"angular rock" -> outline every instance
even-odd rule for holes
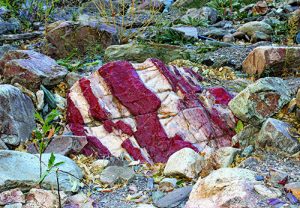
[[[0,191],[3,191],[18,187],[22,190],[27,190],[31,187],[35,187],[40,179],[40,169],[38,155],[34,155],[22,152],[5,150],[0,150]],[[64,191],[69,192],[78,190],[78,185],[73,187],[75,181],[79,185],[79,181],[83,176],[79,167],[75,163],[75,162],[68,158],[57,154],[55,162],[59,162],[63,161],[65,163],[58,168],[65,173],[60,172],[59,175],[60,189]],[[56,177],[54,171],[46,177],[44,183],[43,181],[42,187],[47,188],[57,187]],[[43,172],[46,170],[50,154],[43,154],[42,159],[42,168]],[[64,172],[70,173],[76,177],[75,178],[67,174]]]
[[[156,206],[160,208],[175,207],[183,201],[188,198],[189,195],[192,190],[192,186],[185,186],[187,187],[180,188],[173,191],[169,193],[163,197],[158,200],[155,204]]]
[[[16,50],[7,52],[0,61],[0,75],[7,81],[11,83],[18,83],[29,89],[34,90],[38,90],[41,84],[47,86],[53,86],[61,82],[66,75],[68,71],[63,67],[57,64],[56,61],[47,56],[37,52],[29,50]]]
[[[20,144],[20,142],[24,142],[30,138],[32,131],[35,128],[34,111],[35,113],[34,106],[30,98],[22,93],[19,89],[13,86],[9,85],[0,85],[0,140],[8,145],[16,146]]]
[[[256,15],[258,14],[263,15],[267,13],[268,11],[268,7],[267,2],[263,1],[258,1],[252,9],[253,14],[257,14]]]
[[[59,206],[59,200],[56,192],[48,191],[49,190],[37,189],[34,188],[30,190],[26,197],[26,204],[22,207],[27,208],[36,208],[40,207],[47,208],[58,208]],[[60,192],[60,194],[62,202],[63,202],[66,196],[63,192]]]
[[[291,154],[297,153],[300,149],[300,143],[298,139],[293,137],[289,134],[289,128],[291,127],[289,124],[276,119],[270,118],[265,121],[258,135],[258,137],[257,142],[259,146],[264,146],[262,147],[269,146],[274,147],[280,150],[281,151]]]
[[[21,24],[19,20],[15,18],[11,18],[6,21],[4,21],[0,19],[0,35],[10,33],[14,33],[20,31],[21,27]]]
[[[230,101],[229,106],[233,113],[237,117],[244,122],[249,123],[253,125],[258,125],[273,115],[281,109],[284,105],[288,103],[291,99],[292,92],[286,84],[284,80],[274,77],[268,77],[260,79],[253,84],[250,85],[242,91],[235,97]]]
[[[257,138],[257,136],[260,130],[260,128],[255,126],[249,125],[248,125],[244,127],[242,131],[238,133],[234,136],[232,138],[232,145],[242,147],[240,148],[244,148],[250,145],[254,145]]]
[[[201,177],[204,177],[208,175],[214,170],[216,170],[220,168],[225,168],[229,167],[234,160],[235,156],[242,150],[236,148],[230,147],[223,147],[221,148],[220,148],[216,151],[206,160],[205,160],[201,173]]]
[[[286,68],[290,71],[295,70],[299,70],[300,62],[300,47],[273,46],[262,46],[254,49],[247,57],[243,62],[243,70],[248,74],[261,76],[259,75],[265,74],[269,76],[273,75],[277,76],[282,74]]]
[[[231,138],[234,134],[235,120],[227,105],[232,97],[224,88],[218,87],[203,89],[200,83],[202,79],[199,75],[190,69],[164,65],[159,59],[149,59],[141,64],[131,64],[126,61],[117,61],[106,64],[90,77],[81,79],[72,87],[68,96],[68,103],[67,118],[69,126],[74,135],[87,136],[88,144],[82,151],[86,154],[97,154],[101,157],[111,155],[118,157],[122,155],[130,159],[145,162],[167,162],[168,158],[175,152],[186,147],[199,151],[209,151],[224,146],[230,146]]]
[[[188,9],[185,15],[181,17],[181,21],[188,24],[190,23],[190,19],[195,20],[200,20],[202,19],[208,21],[213,24],[214,23],[216,22],[218,17],[218,13],[217,10],[214,9],[209,7],[203,7],[199,9],[196,8]]]
[[[256,184],[258,185],[254,185],[254,188],[256,192],[263,196],[265,196],[269,198],[276,198],[281,196],[281,194],[280,190],[276,189],[271,187],[272,188],[267,188],[266,186],[261,184]]]
[[[193,188],[186,206],[186,208],[196,208],[203,207],[207,208],[224,207],[256,207],[258,201],[256,197],[258,195],[253,191],[253,187],[256,182],[255,177],[255,172],[250,170],[237,168],[223,168],[213,171],[211,174],[204,178],[199,178],[199,179]]]
[[[189,148],[184,148],[180,150],[171,155],[166,164],[166,166],[164,170],[164,175],[169,176],[179,175],[187,177],[192,179],[197,177],[201,170],[203,165],[204,159],[203,157],[202,157],[193,150]]]
[[[130,44],[119,45],[115,45],[108,47],[105,51],[104,57],[106,61],[123,60],[131,61],[136,62],[143,62],[150,57],[157,58],[167,63],[177,59],[195,59],[189,50],[185,48],[177,46],[164,44],[157,44],[153,43],[145,44],[138,44],[128,43]]]
[[[87,143],[87,140],[85,136],[77,136],[69,135],[71,136],[65,135],[61,135],[63,136],[56,136],[52,139],[51,140],[45,150],[44,153],[52,153],[64,155],[74,154],[78,154],[84,147]],[[28,152],[33,154],[37,154],[38,152],[34,145]]]
[[[103,183],[110,184],[112,185],[120,181],[127,181],[131,180],[134,176],[135,173],[134,173],[133,169],[129,167],[113,166],[109,166],[101,172],[100,177],[100,181]]]
[[[250,22],[246,23],[238,28],[238,31],[247,34],[249,36],[253,36],[255,32],[261,32],[269,35],[273,33],[273,31],[272,27],[268,24],[264,22],[260,21],[252,21],[254,22]]]
[[[72,52],[77,49],[81,56],[98,45],[104,49],[111,45],[118,43],[117,36],[117,32],[115,28],[104,24],[99,25],[92,23],[86,23],[82,24],[70,21],[60,21],[48,25],[46,38],[50,44],[46,49],[46,53],[52,57],[63,58],[68,56]]]
[[[0,59],[2,59],[3,55],[7,52],[11,50],[17,50],[17,48],[9,44],[2,44],[4,45],[0,46]]]
[[[300,182],[295,182],[293,183],[289,183],[284,186],[284,188],[288,191],[292,192],[294,196],[296,196],[299,201],[300,199]]]
[[[6,191],[0,193],[0,204],[1,206],[9,204],[20,203],[25,203],[25,197],[21,190],[19,189],[14,189]]]

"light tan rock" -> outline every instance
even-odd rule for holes
[[[58,198],[57,193],[52,192],[52,191],[40,189],[31,189],[27,195],[26,198],[26,205],[22,206],[25,208],[41,208],[39,207],[48,208],[58,208],[59,206],[59,202]],[[65,199],[66,195],[62,192],[60,192],[62,203]]]
[[[253,186],[257,183],[255,179],[255,172],[250,170],[238,168],[221,168],[221,169],[213,171],[210,175],[204,178],[199,178],[197,182],[193,188],[186,206],[186,208],[196,208],[203,207],[207,208],[226,207],[236,208],[241,207],[255,207],[256,203],[258,202],[256,198],[256,194],[253,190]]]
[[[292,71],[293,70],[300,70],[300,47],[286,47],[266,46],[262,46],[254,49],[247,57],[243,62],[242,68],[247,74],[260,76],[261,74],[265,73],[269,75],[280,75],[286,70]]]
[[[204,158],[198,154],[193,150],[189,148],[185,148],[176,152],[172,155],[170,157],[168,161],[164,170],[164,175],[170,176],[175,175],[182,175],[188,178],[196,178],[200,172],[203,164]]]

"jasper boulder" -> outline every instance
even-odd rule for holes
[[[272,77],[260,78],[257,82],[250,85],[242,91],[235,97],[230,101],[229,106],[233,113],[237,117],[244,122],[249,123],[253,125],[258,125],[273,115],[277,112],[286,104],[291,100],[292,92],[285,81],[280,78]]]
[[[203,88],[201,85],[202,77],[189,68],[181,68],[174,66],[168,66],[158,59],[148,59],[142,64],[132,64],[126,61],[119,61],[107,63],[89,77],[81,79],[73,85],[68,96],[67,120],[69,128],[76,136],[87,136],[88,143],[82,151],[86,154],[97,154],[101,156],[112,155],[118,157],[122,155],[128,158],[145,162],[166,162],[173,153],[183,148],[190,148],[197,152],[201,151],[208,152],[220,147],[231,145],[231,138],[234,134],[235,120],[227,105],[233,96],[221,87]]]

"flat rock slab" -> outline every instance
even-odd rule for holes
[[[39,89],[41,84],[48,86],[53,86],[61,82],[68,72],[67,69],[57,64],[55,60],[47,56],[37,52],[30,50],[16,50],[12,51],[9,51],[4,55],[0,61],[0,75],[8,82],[13,83],[18,83],[29,89],[34,90]]]
[[[192,186],[188,186],[186,187],[180,188],[173,191],[169,193],[163,197],[158,200],[155,204],[156,206],[160,208],[175,207],[179,204],[184,200],[188,198],[190,193],[191,193],[193,187]]]
[[[231,138],[234,134],[235,120],[227,105],[232,97],[224,88],[218,87],[203,89],[200,83],[203,78],[189,68],[180,68],[173,66],[167,66],[157,59],[149,59],[141,64],[132,64],[126,61],[110,62],[102,67],[90,77],[81,79],[73,85],[68,96],[67,118],[69,127],[74,134],[80,136],[87,136],[88,143],[82,151],[86,154],[97,154],[102,157],[112,155],[116,157],[124,156],[128,158],[145,162],[166,162],[174,152],[186,147],[199,151],[209,152],[220,146],[231,146]]]
[[[0,85],[0,140],[6,144],[16,146],[20,144],[20,142],[24,142],[31,137],[32,130],[35,128],[34,112],[35,112],[34,106],[30,98],[24,94],[17,88],[11,85]]]
[[[243,70],[247,73],[251,75],[257,75],[259,76],[264,74],[269,76],[272,75],[281,75],[284,71],[300,70],[300,47],[286,47],[266,46],[262,46],[254,49],[247,57],[243,62]]]
[[[39,173],[40,175],[39,157],[38,155],[34,155],[22,152],[6,150],[0,150],[0,192],[14,188],[18,187],[23,190],[28,190],[31,188],[36,186],[40,178]],[[59,170],[64,171],[59,173],[59,178],[60,186],[61,190],[68,192],[72,191],[73,184],[74,180],[79,185],[79,181],[83,176],[79,167],[75,163],[75,162],[68,158],[57,154],[55,162],[59,162],[63,161],[65,163],[63,165],[59,166]],[[50,173],[45,179],[42,185],[42,187],[49,189],[58,187],[57,185],[55,173]],[[46,166],[50,157],[50,154],[43,154],[42,161],[43,163],[42,168],[44,172],[46,170]],[[78,191],[78,185],[74,187],[74,191]],[[63,172],[66,172],[71,174],[77,178],[75,178]]]
[[[80,152],[87,143],[87,140],[85,136],[61,135],[63,136],[57,136],[52,139],[46,148],[44,152],[45,153],[54,153],[63,155],[76,154],[80,153]],[[38,148],[33,144],[31,144],[27,150],[29,153],[33,154],[37,154],[38,152]]]

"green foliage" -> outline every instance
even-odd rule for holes
[[[53,171],[58,171],[58,167],[64,164],[64,162],[56,162],[56,158],[54,154],[52,152],[51,155],[48,161],[47,167],[46,171],[42,174],[39,180],[39,184],[41,184],[49,174]]]
[[[237,133],[241,132],[244,128],[244,126],[243,122],[239,120],[237,123],[236,127],[235,128],[235,132]]]
[[[35,130],[35,134],[37,132],[44,137],[48,136],[49,131],[54,128],[55,132],[59,131],[59,127],[60,128],[57,122],[55,122],[55,119],[61,115],[59,111],[55,109],[56,110],[52,110],[43,120],[43,118],[40,114],[36,112],[35,114],[35,118],[37,122],[41,124],[41,128]]]
[[[281,43],[286,40],[286,39],[288,35],[289,30],[289,26],[288,26],[287,22],[283,22],[280,21],[276,22],[275,22],[272,26],[274,33],[272,37],[273,41],[277,43]]]
[[[83,70],[90,67],[94,66],[98,66],[102,64],[101,59],[102,54],[103,56],[104,51],[101,45],[93,45],[93,47],[87,49],[87,51],[85,57],[81,57],[81,55],[77,49],[73,50],[68,57],[67,57],[63,59],[57,60],[57,63],[65,67],[70,71],[74,71]]]
[[[219,14],[224,17],[226,16],[226,10],[231,9],[231,7],[234,11],[240,9],[242,5],[241,4],[239,0],[212,0],[207,3],[207,6],[211,7],[217,10],[218,10]]]
[[[188,15],[188,20],[187,24],[195,27],[201,26],[199,27],[207,27],[208,25],[208,24],[207,20],[199,18],[193,18],[189,16]]]

